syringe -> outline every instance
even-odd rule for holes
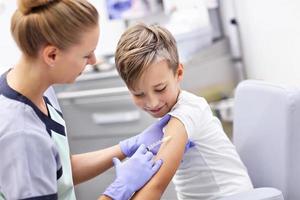
[[[155,142],[148,146],[147,147],[146,149],[149,151],[150,151],[157,146],[160,145],[165,142],[169,141],[171,138],[171,136],[167,136]]]

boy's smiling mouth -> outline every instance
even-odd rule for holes
[[[165,105],[159,107],[158,108],[152,109],[145,109],[149,112],[155,114],[160,112]]]

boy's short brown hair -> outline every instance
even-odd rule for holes
[[[121,37],[118,43],[117,48],[115,55],[115,61],[117,69],[121,77],[129,88],[133,88],[136,83],[139,79],[147,67],[156,62],[163,60],[167,61],[168,65],[173,70],[174,75],[178,67],[179,63],[178,53],[175,40],[171,33],[166,29],[162,27],[157,25],[152,25],[138,24],[131,27],[124,32]]]

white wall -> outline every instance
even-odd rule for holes
[[[300,85],[300,0],[235,0],[236,11],[240,27],[244,58],[247,72],[249,78],[261,79],[275,82],[288,83]]]
[[[19,58],[20,52],[11,36],[10,31],[10,19],[14,12],[16,8],[16,1],[6,0],[0,0],[0,25],[1,29],[0,34],[0,74],[9,68],[13,67]],[[123,21],[119,20],[110,21],[107,16],[105,4],[105,0],[89,0],[98,8],[100,15],[100,35],[99,44],[95,52],[97,56],[98,55],[102,55],[113,54],[115,50],[118,40],[122,33],[125,29],[125,25]],[[4,6],[2,10],[2,6]]]
[[[114,54],[117,44],[118,41],[125,29],[125,25],[124,21],[120,20],[109,20],[108,18],[108,14],[106,8],[105,0],[88,0],[97,8],[100,15],[100,34],[99,43],[97,48],[95,52],[96,55],[105,55]]]
[[[20,52],[14,42],[14,41],[11,36],[10,31],[10,18],[12,15],[16,7],[16,1],[10,1],[6,0],[8,1],[0,1],[0,3],[3,3],[2,6],[3,9],[1,9],[0,14],[0,25],[1,29],[0,34],[0,74],[9,68],[13,67],[13,66],[19,58]]]

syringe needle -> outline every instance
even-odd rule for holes
[[[157,146],[160,145],[165,142],[169,141],[171,138],[171,136],[167,136],[153,143],[147,147],[147,150],[150,151]]]

